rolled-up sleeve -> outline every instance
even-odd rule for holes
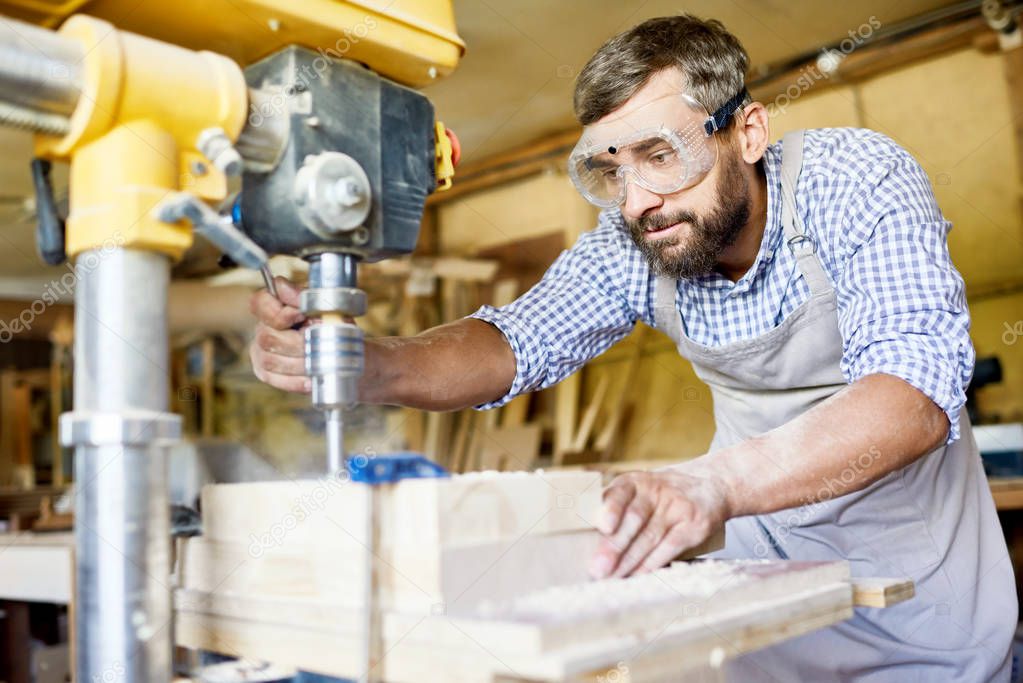
[[[839,322],[844,342],[842,370],[849,383],[876,372],[899,377],[932,399],[949,416],[949,443],[959,438],[958,419],[965,402],[965,389],[972,375],[975,356],[969,333],[970,322],[963,279],[952,264],[946,238],[951,225],[940,213],[926,174],[909,154],[892,144],[891,155],[881,159],[874,172],[864,179],[865,187],[850,201],[845,213],[844,267],[835,288],[838,294]]]
[[[520,394],[545,388],[559,382],[628,334],[637,318],[621,288],[617,286],[612,273],[618,242],[611,228],[604,226],[581,236],[574,246],[561,254],[539,283],[509,305],[501,307],[484,306],[470,317],[488,322],[500,330],[512,348],[516,361],[516,376],[507,394],[496,401],[476,406],[480,409],[499,407]]]

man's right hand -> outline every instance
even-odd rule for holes
[[[305,375],[304,356],[304,341],[302,332],[291,328],[305,323],[306,319],[299,309],[299,294],[301,290],[284,277],[276,277],[275,281],[280,300],[274,297],[265,289],[255,292],[250,301],[250,309],[259,321],[249,351],[254,373],[257,378],[270,385],[288,391],[309,393],[311,380]]]

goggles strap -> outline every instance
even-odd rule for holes
[[[727,126],[730,119],[749,96],[748,90],[744,87],[741,91],[715,111],[712,116],[708,117],[704,124],[705,130],[708,136],[712,135],[717,131]]]

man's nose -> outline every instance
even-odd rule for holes
[[[630,179],[627,180],[625,201],[622,206],[622,213],[628,220],[636,220],[652,209],[660,207],[664,201],[663,196],[645,189]]]

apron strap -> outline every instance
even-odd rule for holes
[[[812,296],[830,290],[831,286],[827,276],[817,257],[817,244],[807,230],[798,211],[796,199],[796,189],[802,166],[803,154],[804,130],[798,130],[787,133],[782,141],[781,185],[782,189],[782,223],[785,242],[796,258],[797,266],[807,282]]]
[[[795,255],[798,268],[805,279],[812,295],[829,291],[833,288],[816,254],[818,245],[807,231],[797,209],[796,198],[796,187],[802,166],[804,131],[798,130],[786,134],[782,141],[781,185],[782,191],[782,221],[785,244]],[[657,276],[655,282],[654,316],[657,327],[671,338],[677,345],[681,343],[683,334],[681,317],[676,306],[677,280],[663,276]]]
[[[681,316],[676,306],[677,280],[659,274],[655,281],[654,317],[657,328],[663,332],[678,346],[682,339],[682,325]]]

